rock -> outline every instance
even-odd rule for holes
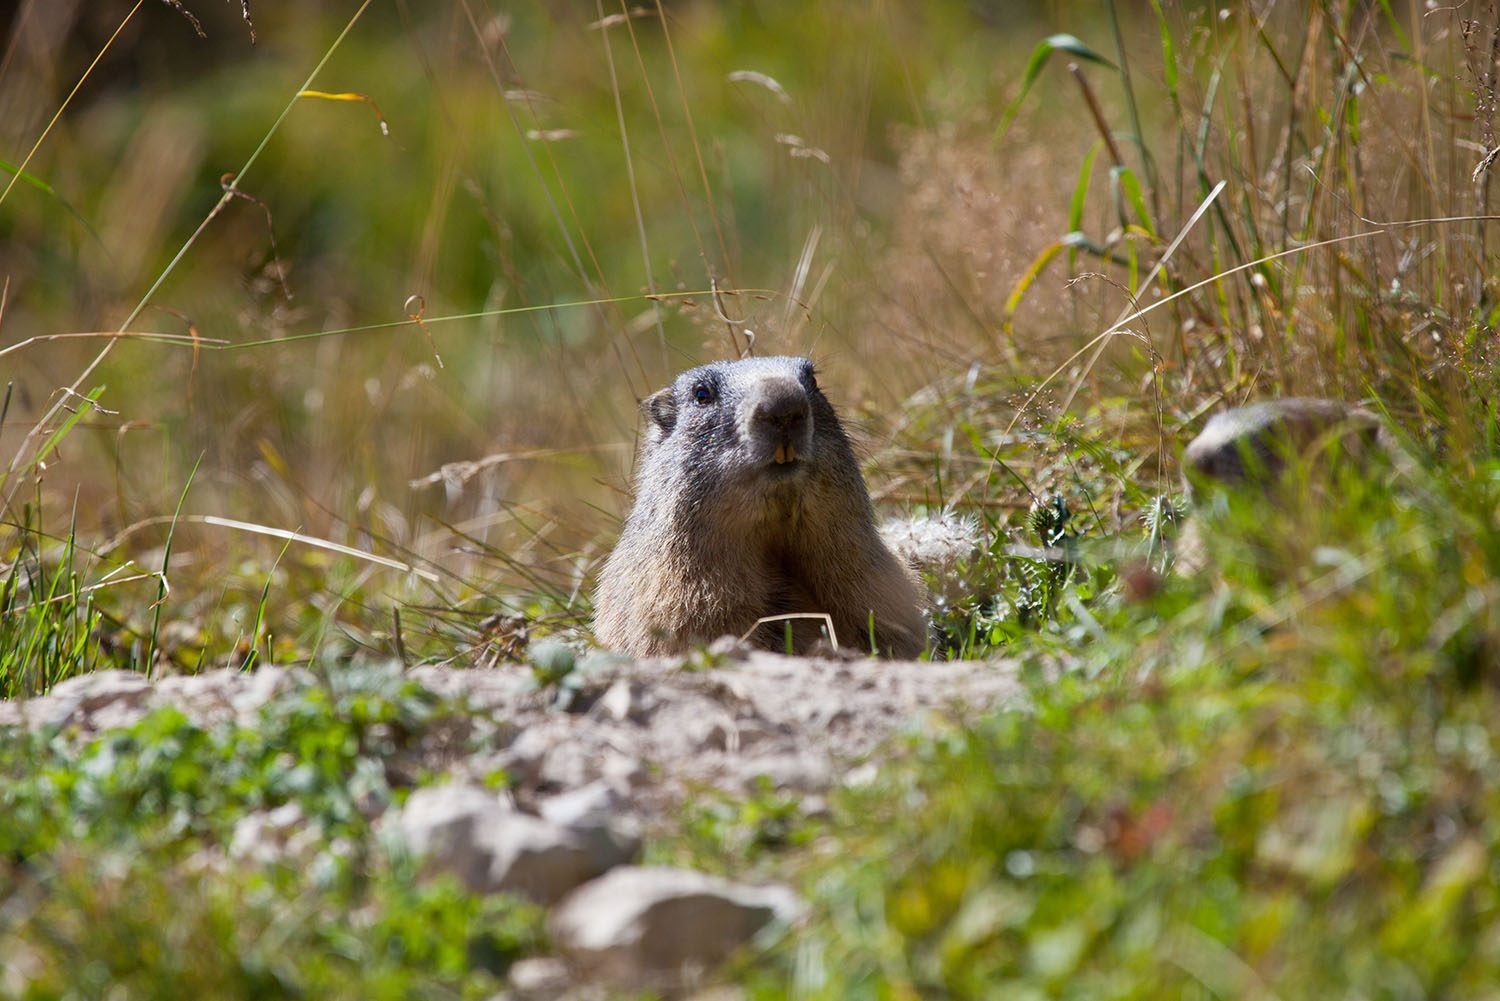
[[[0,711],[0,726],[24,724],[32,728],[75,728],[92,733],[132,726],[155,708],[169,705],[178,708],[194,725],[203,726],[235,720],[244,725],[254,725],[259,708],[287,688],[308,683],[312,676],[304,670],[266,667],[251,673],[228,669],[187,676],[172,675],[153,682],[140,672],[109,670],[72,677],[56,685],[47,695],[21,702],[7,703],[11,711]]]
[[[744,661],[754,652],[755,648],[733,635],[726,635],[718,638],[710,643],[707,648],[707,653],[711,659],[731,663]]]
[[[282,692],[312,683],[312,675],[304,669],[286,669],[267,665],[251,672],[230,668],[190,675],[168,676],[157,682],[157,701],[177,706],[195,725],[204,726],[234,721],[246,726],[253,726],[260,709]]]
[[[54,686],[48,697],[61,701],[74,701],[83,711],[92,713],[107,706],[122,703],[136,706],[148,699],[152,687],[148,678],[140,673],[123,670],[107,670],[73,677]]]
[[[812,729],[825,731],[835,726],[846,723],[853,716],[846,707],[839,703],[831,701],[811,702],[802,709],[802,722]]]
[[[579,826],[605,822],[612,817],[623,812],[627,808],[626,792],[610,782],[601,780],[577,789],[544,799],[539,805],[539,811],[542,817],[561,826],[576,830]]]
[[[527,788],[534,787],[540,780],[543,763],[556,741],[544,731],[544,727],[536,726],[525,729],[499,753],[493,756],[492,767],[498,767],[506,772],[512,785]]]
[[[643,725],[647,723],[656,707],[657,701],[646,686],[639,682],[621,677],[611,685],[590,710],[590,716],[622,722],[628,721]]]
[[[150,711],[153,691],[151,683],[145,675],[125,670],[108,670],[70,678],[54,686],[47,696],[35,701],[28,719],[33,726],[60,728],[74,726],[98,730],[132,725]]]
[[[505,814],[498,823],[485,832],[484,842],[493,852],[489,871],[494,889],[522,894],[540,903],[551,904],[579,885],[602,872],[608,860],[599,856],[584,839],[566,829],[541,819],[517,812]]]
[[[559,790],[575,789],[600,779],[634,781],[645,772],[640,760],[608,747],[590,747],[571,742],[553,744],[542,760],[536,777],[541,786]]]
[[[458,785],[476,786],[485,811],[543,813],[556,823],[558,809],[576,810],[576,818],[562,823],[582,844],[596,869],[634,856],[635,823],[671,823],[678,805],[709,787],[739,791],[761,774],[795,792],[818,794],[844,781],[844,765],[878,751],[909,719],[965,719],[976,711],[1024,702],[1014,662],[900,664],[872,659],[833,664],[752,651],[731,662],[702,662],[688,670],[679,657],[615,664],[596,679],[600,694],[622,678],[631,703],[623,720],[602,709],[577,714],[558,711],[531,682],[530,673],[426,665],[406,673],[455,705],[379,761],[391,786],[419,785],[429,774],[449,774]],[[262,728],[265,706],[302,698],[317,683],[306,670],[268,667],[252,672],[218,670],[194,676],[167,676],[148,683],[139,675],[104,674],[59,684],[56,695],[0,702],[0,727],[41,728],[49,719],[76,748],[94,739],[108,717],[127,722],[158,706],[177,705],[196,726]],[[360,789],[360,810],[388,813],[381,825],[393,833],[401,809],[390,809],[383,796]],[[504,769],[510,796],[491,791],[490,780]],[[474,878],[489,886],[489,855]],[[249,826],[240,844],[255,855]],[[407,820],[412,819],[426,792],[413,801]],[[578,807],[566,794],[581,790]]]
[[[529,672],[510,673],[499,671],[461,669],[457,670],[435,665],[421,665],[408,670],[405,675],[435,694],[448,698],[462,699],[474,710],[484,712],[502,711],[524,692],[534,692],[534,683]]]
[[[738,985],[726,984],[722,984],[709,987],[692,995],[686,1001],[745,1001],[749,996],[746,990]]]
[[[542,800],[538,807],[542,818],[568,830],[579,837],[588,849],[599,872],[634,861],[641,848],[641,823],[631,812],[627,787],[619,782],[600,780],[578,789]]]
[[[691,721],[685,733],[688,742],[700,752],[725,751],[737,751],[739,746],[738,729],[727,714],[720,713],[712,716]]]
[[[508,974],[509,986],[513,997],[520,1001],[553,1001],[564,996],[573,985],[573,980],[566,962],[558,957],[527,957],[519,960],[512,965]]]
[[[1198,483],[1249,484],[1267,485],[1276,479],[1289,461],[1301,458],[1314,458],[1320,447],[1337,448],[1339,454],[1360,462],[1375,450],[1382,426],[1373,412],[1339,401],[1311,398],[1289,398],[1258,403],[1225,411],[1214,416],[1184,451],[1183,462],[1190,479]]]
[[[515,811],[493,793],[480,787],[459,785],[422,788],[411,794],[394,824],[411,850],[428,857],[430,870],[453,873],[477,893],[514,892],[548,905],[603,870],[582,838],[559,825]]]
[[[248,675],[248,682],[232,696],[230,700],[238,721],[246,725],[253,723],[261,708],[283,692],[313,683],[314,678],[309,672],[301,668],[286,669],[267,665],[256,670]]]
[[[815,751],[802,751],[750,757],[735,763],[735,770],[745,791],[756,792],[767,783],[776,790],[809,793],[819,793],[829,789],[834,783],[837,774],[833,763],[825,754]]]
[[[790,923],[804,908],[792,890],[781,886],[746,886],[691,870],[634,866],[618,868],[572,892],[551,914],[550,927],[554,942],[586,974],[615,986],[662,989],[690,981],[713,969],[772,922]]]
[[[175,675],[162,678],[157,684],[157,695],[161,701],[175,705],[196,725],[203,726],[234,719],[232,697],[244,686],[247,676],[235,669],[223,669],[195,675]]]

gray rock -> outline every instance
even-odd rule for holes
[[[93,712],[112,704],[122,703],[134,705],[140,704],[149,698],[151,683],[145,675],[136,672],[121,670],[107,670],[73,677],[54,686],[48,696],[59,701],[75,700],[80,708],[87,712]]]
[[[176,706],[198,726],[233,719],[232,696],[244,686],[247,676],[234,669],[223,669],[195,675],[174,675],[165,677],[157,682],[156,691],[159,700]]]
[[[247,683],[231,696],[231,703],[238,720],[243,723],[253,720],[261,708],[283,692],[313,683],[314,678],[309,672],[301,668],[286,669],[267,665],[249,674]]]
[[[511,783],[520,787],[531,788],[540,782],[542,767],[549,752],[557,741],[540,726],[534,726],[523,730],[506,748],[493,757],[493,764],[506,772]]]
[[[538,784],[560,790],[575,789],[601,779],[634,781],[645,771],[640,760],[609,747],[587,746],[576,743],[557,743],[550,747],[541,762],[537,775]]]
[[[553,1001],[564,996],[574,984],[567,962],[557,957],[528,957],[514,962],[508,973],[508,984],[513,996],[518,1001]]]
[[[821,751],[804,751],[763,755],[744,759],[735,763],[734,767],[740,778],[740,783],[746,791],[755,792],[767,780],[774,789],[796,791],[806,793],[820,793],[830,788],[838,777],[833,762]]]
[[[1324,451],[1362,461],[1374,451],[1382,426],[1373,412],[1339,401],[1311,398],[1286,398],[1232,409],[1215,415],[1184,451],[1183,463],[1190,480],[1198,483],[1267,484],[1275,480],[1290,461],[1315,458]]]
[[[546,820],[516,812],[492,792],[476,786],[437,786],[417,790],[409,797],[394,824],[411,850],[428,858],[430,870],[455,873],[470,889],[480,893],[514,892],[548,905],[601,871],[588,845],[578,835]]]
[[[600,780],[580,788],[544,799],[538,805],[539,812],[544,819],[570,831],[579,837],[589,850],[599,872],[633,861],[641,850],[641,822],[632,812],[627,784],[618,781]]]
[[[686,733],[687,739],[701,752],[738,750],[739,745],[737,727],[727,714],[720,713],[713,716],[698,719],[691,722]]]
[[[790,923],[804,908],[792,890],[781,886],[746,886],[690,870],[661,867],[621,867],[579,888],[562,901],[551,915],[550,926],[554,942],[584,973],[613,985],[661,989],[692,981],[720,964],[772,922]]]
[[[167,676],[156,682],[156,703],[176,705],[195,725],[205,726],[234,721],[247,726],[254,725],[259,709],[282,692],[312,683],[312,674],[301,668],[287,669],[268,665],[251,672],[229,668],[192,675]]]
[[[711,658],[728,662],[740,662],[748,658],[755,648],[733,635],[725,635],[711,642],[707,647],[707,651]]]
[[[678,805],[710,786],[740,792],[746,779],[762,773],[791,789],[820,791],[843,780],[844,763],[875,753],[910,719],[964,720],[977,710],[1024,703],[1017,664],[1007,661],[906,663],[871,660],[832,664],[755,651],[731,662],[700,662],[685,670],[679,657],[613,664],[592,683],[599,692],[621,678],[630,682],[632,706],[625,719],[561,712],[531,683],[529,673],[425,665],[406,675],[468,708],[428,726],[415,744],[383,760],[386,775],[398,785],[438,772],[480,789],[487,809],[506,810],[506,797],[487,790],[489,779],[502,769],[507,773],[513,802],[536,814],[556,796],[603,781],[623,794],[623,802],[601,798],[603,816],[624,803],[623,812],[601,823],[610,833],[631,835],[632,814],[646,824],[673,822]],[[135,716],[161,705],[178,705],[197,725],[258,725],[266,701],[297,697],[311,681],[306,671],[268,667],[253,672],[225,671],[157,679],[149,695],[142,677],[117,675],[119,688],[100,688],[111,676],[58,686],[62,695],[0,702],[0,726],[40,728],[44,715],[69,726],[62,732],[69,741],[86,741],[98,734],[100,719],[87,711],[93,705]],[[387,812],[391,835],[400,812],[362,788],[361,809]],[[574,828],[598,866],[615,858],[601,855],[585,824]],[[644,723],[631,718],[638,697],[654,705]]]
[[[632,685],[627,679],[621,679],[611,685],[590,710],[590,714],[596,718],[609,719],[622,722],[630,718],[632,706]]]
[[[143,674],[121,670],[110,670],[73,677],[58,684],[45,697],[35,700],[29,708],[28,717],[32,726],[59,727],[77,726],[99,730],[132,725],[150,711],[153,691],[151,683]]]
[[[721,984],[706,988],[691,995],[686,1001],[745,1001],[749,996],[746,990],[738,985],[726,984]]]
[[[590,715],[619,722],[632,722],[644,725],[649,721],[658,701],[646,686],[637,681],[621,678],[612,683],[590,710]]]

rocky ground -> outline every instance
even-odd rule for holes
[[[406,672],[429,691],[469,706],[465,727],[494,729],[476,743],[473,732],[424,734],[417,760],[392,762],[388,767],[444,778],[422,786],[379,820],[383,827],[479,892],[518,892],[552,908],[551,928],[560,956],[522,961],[512,972],[512,995],[518,999],[578,996],[586,983],[678,993],[765,926],[794,920],[802,905],[785,887],[745,886],[688,870],[635,866],[643,837],[669,827],[683,801],[705,789],[750,793],[768,780],[776,790],[799,793],[810,810],[831,787],[872,777],[882,744],[904,728],[949,726],[976,712],[1018,704],[1021,694],[1014,664],[1005,661],[916,663],[791,658],[724,645],[691,657],[636,661],[594,660],[565,673],[559,684],[538,686],[534,668],[475,670],[422,666]],[[262,705],[316,681],[301,669],[265,668],[248,674],[229,671],[151,681],[136,673],[106,672],[65,680],[44,697],[0,704],[0,727],[57,728],[81,738],[133,723],[157,707],[174,705],[200,726],[228,722],[252,726]],[[262,861],[313,850],[296,803],[243,818],[223,858]],[[502,770],[510,782],[502,793],[485,780]]]

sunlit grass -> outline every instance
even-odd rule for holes
[[[952,83],[974,89],[993,53],[971,43],[961,11],[934,10],[921,22],[929,41],[903,52],[904,13],[770,8],[749,16],[686,11],[668,39],[654,15],[597,25],[526,8],[492,21],[462,7],[414,24],[360,7],[337,18],[262,11],[254,50],[233,18],[200,40],[178,11],[144,6],[133,13],[118,45],[193,84],[127,87],[108,62],[81,70],[85,93],[103,92],[66,131],[13,128],[36,149],[26,168],[71,200],[101,237],[86,237],[36,190],[6,202],[15,246],[38,247],[37,267],[12,268],[0,348],[16,390],[1,429],[9,557],[22,551],[14,506],[38,474],[48,506],[69,506],[76,487],[82,541],[114,561],[159,566],[169,514],[199,462],[178,528],[166,602],[155,606],[149,587],[117,589],[116,615],[135,636],[139,607],[206,639],[190,660],[163,663],[165,670],[238,662],[272,636],[303,657],[325,623],[306,624],[306,599],[324,587],[281,588],[289,560],[273,539],[223,527],[233,521],[316,538],[440,574],[437,588],[373,567],[334,615],[355,648],[383,652],[398,607],[408,652],[423,660],[483,652],[483,636],[450,629],[452,608],[475,621],[524,614],[551,631],[586,619],[588,583],[627,502],[634,402],[684,365],[724,354],[754,331],[759,350],[816,351],[845,369],[845,401],[894,400],[917,384],[907,373],[879,392],[848,355],[858,294],[834,265],[870,266],[856,231],[865,166],[889,157],[885,121],[926,115],[913,74],[958,73]],[[861,59],[788,60],[787,43],[838,27],[889,60],[872,76]],[[262,636],[241,616],[228,628],[203,615],[259,603],[268,594]],[[20,61],[9,71],[16,92],[47,108],[45,90],[26,90],[47,66]],[[308,91],[352,95],[377,102],[389,136],[361,102],[298,97]],[[842,106],[859,93],[871,120],[854,122]],[[970,62],[954,66],[936,50],[949,42]],[[59,386],[104,393],[93,408]],[[69,43],[87,51],[94,39],[80,28]]]
[[[1027,708],[915,740],[886,774],[812,824],[777,790],[693,810],[658,857],[801,880],[817,911],[801,937],[747,976],[760,997],[987,997],[1003,982],[1028,995],[1469,996],[1495,982],[1496,728],[1494,661],[1500,646],[1494,331],[1500,297],[1490,196],[1495,99],[1493,6],[1416,18],[1379,4],[1223,9],[1064,4],[987,23],[966,5],[673,5],[665,32],[656,13],[520,6],[500,17],[463,2],[429,9],[255,10],[256,49],[233,7],[203,10],[206,43],[167,5],[145,5],[111,49],[133,59],[85,70],[108,36],[78,19],[52,63],[33,45],[1,74],[3,158],[46,186],[18,183],[0,205],[0,381],[0,695],[31,695],[104,666],[161,673],[297,663],[332,679],[376,659],[488,667],[524,659],[533,638],[587,645],[591,582],[627,508],[636,400],[683,367],[742,349],[814,354],[858,438],[882,514],[956,512],[979,524],[982,545],[934,588],[935,655],[1019,659]],[[1269,492],[1187,494],[1177,466],[1182,445],[1211,411],[1248,400],[1300,394],[1362,402],[1388,422],[1408,461]],[[184,893],[220,946],[274,920],[235,883],[176,872],[186,843],[168,842],[159,879],[135,868],[91,886],[101,834],[55,844],[11,826],[59,892],[26,898],[56,936],[25,941],[56,983],[81,945],[70,901],[133,941],[139,916]],[[289,983],[321,985],[341,906],[394,921],[415,912],[467,939],[482,907],[465,897],[410,896],[352,873],[293,928]],[[212,799],[256,753],[175,730],[163,734],[209,801],[191,836],[211,843],[249,802]],[[466,968],[444,945],[398,927],[425,950],[422,962],[371,965],[371,981],[483,990],[504,964]],[[61,831],[69,817],[20,756],[11,799]],[[346,734],[341,710],[314,706],[299,741]],[[1174,545],[1188,516],[1208,556],[1186,572]],[[336,809],[344,759],[325,758],[324,799]],[[70,750],[52,748],[48,776],[68,785]],[[120,816],[123,846],[161,834]],[[161,970],[179,988],[221,967]],[[538,949],[529,917],[504,948]],[[277,972],[235,966],[247,991]]]

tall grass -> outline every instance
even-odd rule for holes
[[[931,386],[905,415],[897,490],[930,503],[967,497],[996,531],[978,565],[986,590],[958,596],[948,627],[961,650],[1005,648],[1022,658],[1028,708],[912,742],[906,759],[845,803],[825,849],[791,853],[820,909],[811,927],[751,980],[759,997],[1219,996],[1257,997],[1482,995],[1500,974],[1493,858],[1500,775],[1495,766],[1497,576],[1493,225],[1488,203],[1497,20],[1493,6],[1422,16],[1373,4],[1207,10],[1156,5],[1156,52],[1092,45],[1115,69],[1089,68],[1075,121],[1110,131],[1077,161],[1071,227],[1021,269],[1018,287],[921,280],[893,288],[903,311],[1015,335],[1012,359]],[[1364,401],[1387,416],[1412,463],[1294,479],[1282,489],[1199,493],[1193,514],[1211,557],[1195,574],[1165,574],[1149,543],[1164,501],[1176,508],[1175,448],[1207,410],[1253,398],[1298,393]],[[930,247],[921,274],[974,275],[1003,233],[983,230],[957,208],[914,220],[889,262]],[[1078,290],[1073,337],[1024,341],[1025,310],[1069,251],[1102,277]],[[914,147],[936,190],[962,190],[978,206],[1007,182],[979,135],[962,152],[929,140]],[[1170,256],[1164,249],[1221,182],[1228,182]],[[1116,158],[1104,199],[1096,182],[1105,157]],[[1159,292],[1145,283],[1151,262],[1161,263]],[[1023,480],[1022,502],[996,505]]]
[[[1143,45],[1148,26],[1115,20],[1116,31],[1048,38],[1035,49],[1022,84],[1048,78],[1073,100],[1070,134],[1094,134],[1071,162],[1048,150],[1048,162],[1076,164],[1069,194],[1060,192],[1052,232],[1035,231],[1029,256],[1016,252],[1007,196],[1017,183],[1003,161],[1020,142],[1009,126],[956,141],[917,136],[906,147],[920,213],[898,216],[891,250],[879,262],[892,276],[871,306],[871,323],[919,318],[921,327],[951,332],[911,346],[919,353],[943,352],[967,374],[932,382],[902,413],[890,495],[915,502],[973,505],[995,529],[1021,528],[1019,511],[1059,490],[1092,516],[1095,537],[1135,540],[1159,510],[1179,507],[1175,452],[1208,410],[1274,395],[1318,395],[1371,403],[1391,417],[1421,453],[1481,458],[1487,454],[1493,415],[1492,335],[1497,288],[1492,256],[1486,250],[1494,72],[1489,71],[1496,17],[1409,20],[1386,7],[1324,3],[1295,8],[1209,10],[1161,3],[1153,7],[1155,46]],[[1007,544],[992,546],[993,574],[1006,574]],[[1023,89],[1007,111],[1024,115],[1036,92]],[[931,497],[934,443],[945,499]],[[1007,261],[1011,282],[988,279]],[[1063,296],[1049,296],[1071,274]]]
[[[8,161],[30,182],[9,189],[0,266],[9,275],[0,354],[12,400],[0,430],[6,568],[56,566],[62,545],[31,537],[15,504],[33,490],[50,510],[78,503],[78,546],[94,555],[87,584],[136,577],[107,591],[110,612],[94,637],[138,670],[185,670],[264,659],[387,653],[475,662],[514,645],[485,624],[520,619],[532,631],[576,630],[588,614],[587,588],[627,502],[636,399],[688,364],[755,346],[853,360],[868,346],[851,325],[859,295],[844,291],[839,262],[864,255],[889,197],[887,123],[930,115],[927,80],[981,92],[994,51],[976,43],[969,14],[942,6],[922,15],[841,5],[631,14],[524,7],[498,18],[462,3],[420,12],[310,6],[256,14],[254,47],[236,12],[188,9],[208,37],[167,4],[17,18],[1,85]],[[894,401],[937,370],[904,373],[895,361],[847,369],[846,399]],[[860,43],[813,66],[792,53],[834,34]],[[199,463],[182,516],[170,514]]]
[[[1007,546],[1033,504],[1063,492],[1075,533],[1133,539],[1145,513],[1177,507],[1173,446],[1213,406],[1279,392],[1374,400],[1419,441],[1466,451],[1477,422],[1444,422],[1484,398],[1494,281],[1485,242],[1489,143],[1493,25],[1333,3],[1293,9],[1058,7],[1051,24],[979,26],[964,11],[760,10],[567,14],[529,7],[489,21],[469,4],[402,18],[372,10],[263,12],[254,49],[236,17],[203,20],[206,42],[169,6],[48,24],[20,19],[9,77],[12,139],[32,180],[8,196],[6,348],[18,395],[3,424],[8,567],[57,565],[62,544],[29,544],[14,502],[40,479],[39,503],[55,508],[74,491],[97,578],[161,565],[165,576],[108,589],[116,610],[100,640],[186,668],[242,661],[270,635],[286,657],[402,650],[422,658],[483,657],[496,614],[547,630],[576,628],[587,614],[587,587],[626,501],[634,416],[630,403],[683,365],[744,348],[817,352],[872,446],[877,495],[907,507],[970,507],[990,526],[991,578],[1011,573]],[[163,65],[162,82],[138,86],[99,52]],[[850,40],[813,69],[792,54],[837,29]],[[203,465],[182,518],[168,515],[200,457]],[[191,643],[163,650],[160,615]],[[77,66],[78,96],[50,80]],[[104,387],[92,406],[71,394]]]
[[[12,697],[40,692],[58,680],[110,664],[111,659],[95,638],[104,618],[96,605],[95,586],[81,580],[74,532],[58,542],[60,549],[55,565],[34,557],[13,559],[0,591],[0,696]],[[40,509],[29,503],[23,507],[20,532],[26,545],[35,546],[53,541],[40,523]]]

